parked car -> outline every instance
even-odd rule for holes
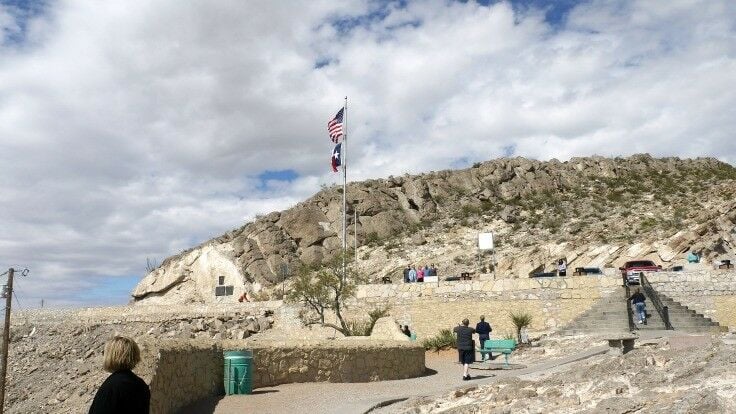
[[[618,268],[622,271],[622,277],[626,285],[636,285],[640,284],[640,278],[643,272],[657,272],[662,269],[661,265],[656,265],[652,260],[635,260],[626,262],[623,267]]]

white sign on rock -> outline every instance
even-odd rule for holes
[[[479,250],[494,250],[493,233],[479,233],[478,238],[478,246]]]

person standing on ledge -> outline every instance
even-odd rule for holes
[[[89,409],[89,414],[148,414],[150,403],[150,389],[145,382],[131,371],[140,361],[140,351],[138,345],[132,340],[126,337],[116,336],[105,345],[103,366],[105,370],[111,373],[98,390]]]
[[[469,321],[467,318],[462,321],[462,325],[456,326],[453,330],[457,336],[457,346],[459,358],[459,362],[463,365],[463,380],[470,380],[471,378],[468,371],[469,369],[469,365],[474,362],[475,354],[474,347],[474,343],[472,335],[475,333],[475,329],[469,327]]]
[[[480,315],[480,322],[476,326],[475,330],[479,336],[480,350],[484,349],[484,343],[490,339],[490,333],[492,332],[492,328],[490,324],[485,321],[484,315]],[[485,354],[482,354],[482,361],[486,360],[485,359]],[[489,360],[492,360],[492,354],[489,353]]]
[[[565,259],[559,259],[558,264],[558,276],[566,276],[566,268],[567,268]]]

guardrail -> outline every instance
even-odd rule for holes
[[[624,297],[625,304],[627,311],[627,317],[629,328],[629,330],[633,332],[633,331],[637,329],[634,323],[633,316],[633,312],[631,307],[629,303],[629,299],[631,295],[630,288],[627,284],[625,287],[624,295],[625,293],[625,299]]]
[[[651,301],[661,318],[665,325],[665,329],[670,330],[674,330],[669,320],[668,307],[663,305],[659,296],[652,286],[643,273],[642,273],[640,277],[640,283],[645,292],[645,294]]]

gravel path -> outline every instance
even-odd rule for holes
[[[456,352],[427,353],[426,364],[428,371],[425,376],[411,379],[362,383],[315,383],[285,384],[277,386],[256,389],[252,395],[218,397],[201,401],[181,411],[180,414],[267,414],[298,413],[315,414],[319,413],[334,414],[364,413],[382,403],[393,400],[401,401],[410,397],[435,395],[465,386],[492,381],[496,378],[507,376],[518,376],[552,370],[556,367],[606,352],[607,346],[591,348],[565,358],[545,363],[536,364],[527,368],[517,366],[518,369],[503,370],[501,361],[485,365],[494,369],[472,369],[473,380],[464,382],[461,378],[461,368],[456,362]],[[373,412],[390,412],[388,407]]]

